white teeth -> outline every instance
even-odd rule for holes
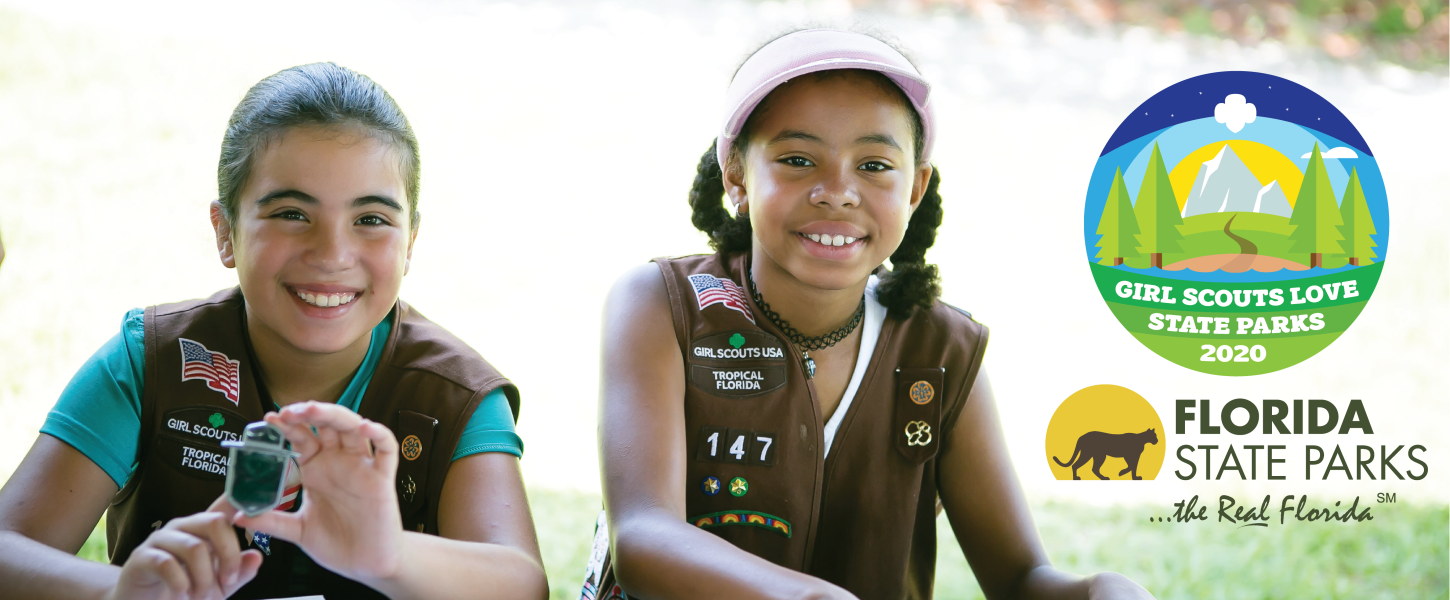
[[[814,241],[827,246],[841,246],[853,243],[861,238],[851,237],[841,235],[819,234],[802,234],[806,237]]]
[[[356,299],[356,293],[322,294],[316,294],[300,291],[296,294],[307,303],[319,307],[334,307],[347,304]]]

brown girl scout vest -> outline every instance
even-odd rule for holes
[[[685,360],[688,460],[687,521],[771,562],[828,580],[864,599],[931,598],[936,556],[937,454],[961,410],[980,367],[988,331],[966,313],[939,302],[903,321],[886,317],[867,369],[826,456],[822,416],[798,349],[756,309],[746,290],[748,253],[656,259],[666,282],[675,332]],[[607,562],[596,588],[600,600],[621,596]]]
[[[203,511],[223,493],[229,452],[219,442],[238,439],[247,423],[257,421],[274,406],[260,382],[248,342],[241,292],[235,287],[202,300],[149,307],[144,312],[145,370],[137,469],[107,510],[107,541],[112,564],[122,565],[141,542],[168,520]],[[437,534],[438,499],[461,431],[485,395],[502,386],[516,418],[519,410],[518,390],[470,347],[399,300],[393,308],[393,326],[377,366],[359,406],[359,415],[388,426],[399,440],[401,458],[395,480],[403,524],[409,530]],[[318,566],[297,547],[273,538],[257,577],[231,598],[273,598],[322,593],[329,598],[383,598],[375,591]],[[238,530],[242,549],[255,547]]]

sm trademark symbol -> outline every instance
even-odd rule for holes
[[[1396,493],[1378,493],[1377,496],[1377,501],[1380,503],[1396,503]]]

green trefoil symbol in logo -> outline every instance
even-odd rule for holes
[[[741,348],[745,342],[745,338],[739,333],[735,333],[728,341],[733,347],[737,349]]]
[[[219,413],[214,413],[208,418],[208,422],[212,425],[213,428],[220,428],[225,422],[225,418]]]

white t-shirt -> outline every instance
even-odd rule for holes
[[[858,354],[851,379],[840,403],[828,420],[824,428],[826,455],[828,456],[835,436],[860,386],[875,350],[884,321],[887,309],[876,300],[876,289],[879,284],[879,278],[871,274],[865,292],[865,306]]]

